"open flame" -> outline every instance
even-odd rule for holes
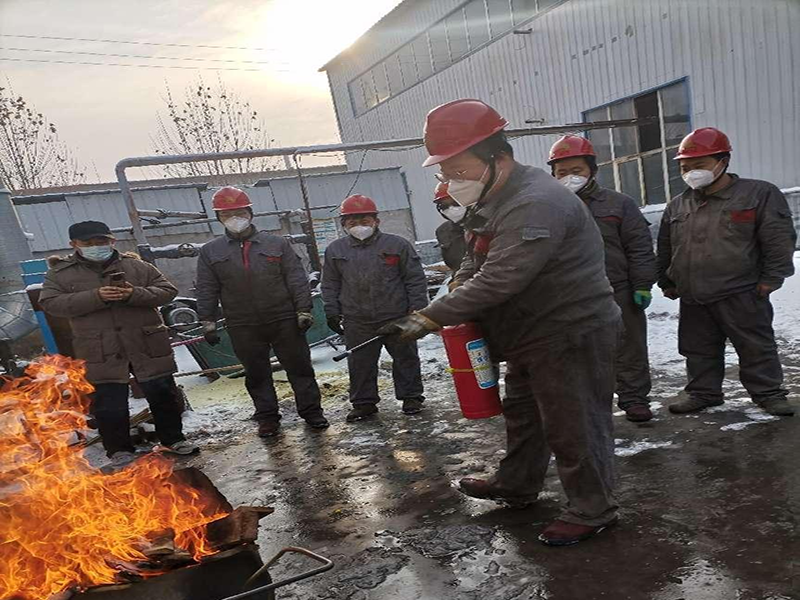
[[[159,455],[146,456],[123,470],[107,476],[89,464],[80,450],[70,446],[76,431],[84,429],[92,386],[85,380],[83,362],[60,356],[48,356],[30,365],[25,377],[7,383],[0,391],[0,598],[42,599],[74,587],[80,588],[117,582],[120,565],[148,561],[143,551],[148,545],[148,533],[174,531],[174,544],[198,558],[215,552],[206,541],[204,525],[225,515],[214,511],[197,490],[171,481],[172,463]]]

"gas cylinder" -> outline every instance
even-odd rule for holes
[[[461,325],[444,327],[441,332],[450,366],[449,371],[453,377],[457,396],[464,416],[468,419],[479,419],[492,417],[503,413],[499,393],[497,371],[492,363],[487,344],[477,323],[466,323]]]

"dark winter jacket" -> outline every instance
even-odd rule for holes
[[[706,304],[755,288],[759,282],[777,288],[794,272],[793,255],[797,238],[790,210],[784,196],[778,188],[767,182],[742,178],[732,175],[733,181],[725,188],[709,196],[694,190],[687,190],[672,200],[664,211],[658,237],[659,286],[663,289],[675,288],[682,300],[692,303]]]
[[[470,212],[466,226],[469,231],[468,252],[455,279],[463,284],[421,312],[439,325],[451,325],[477,320],[481,322],[494,359],[516,358],[535,348],[546,346],[548,340],[573,333],[581,333],[617,321],[620,314],[605,272],[602,238],[588,208],[578,197],[541,169],[517,164],[507,181],[494,198]]]
[[[235,239],[227,234],[207,243],[201,248],[197,266],[196,289],[199,319],[205,321],[215,321],[219,315],[218,305],[221,300],[227,326],[232,327],[265,324],[296,317],[296,312],[311,312],[312,306],[308,277],[300,260],[291,247],[288,241],[281,237],[256,231],[246,239]]]
[[[399,236],[378,231],[369,239],[360,241],[348,235],[333,242],[326,248],[322,280],[322,291],[326,315],[341,315],[347,320],[368,324],[382,323],[402,317],[426,306],[428,302],[427,281],[420,259],[411,243]]]
[[[604,241],[606,274],[616,293],[626,290],[649,290],[657,280],[657,271],[655,253],[648,223],[633,198],[609,189],[599,187],[584,199],[595,219]]]
[[[115,253],[114,257],[105,263],[94,263],[74,254],[64,257],[51,257],[39,300],[45,311],[53,315],[70,319],[75,356],[86,361],[87,378],[92,384],[111,383],[128,383],[132,370],[138,381],[144,382],[175,373],[177,369],[170,343],[169,333],[161,318],[158,307],[169,303],[179,292],[161,273],[157,268],[131,253]],[[97,293],[100,287],[112,285],[109,274],[123,271],[126,281],[135,288],[127,301],[104,302]]]
[[[446,265],[454,272],[458,270],[465,255],[467,248],[464,228],[459,224],[454,223],[448,220],[443,223],[436,229],[435,234],[436,238],[441,249],[443,259]]]

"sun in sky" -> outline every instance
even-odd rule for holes
[[[399,3],[400,0],[273,0],[264,4],[264,8],[255,15],[244,17],[247,29],[246,46],[265,48],[262,52],[274,59],[274,72],[301,75],[313,75],[325,63],[354,42],[362,34]]]

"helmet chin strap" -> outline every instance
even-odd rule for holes
[[[489,180],[487,181],[481,194],[479,198],[478,202],[481,202],[489,193],[493,188],[497,182],[497,177],[498,175],[496,167],[496,159],[494,155],[490,158],[492,162],[489,164],[490,174]]]

